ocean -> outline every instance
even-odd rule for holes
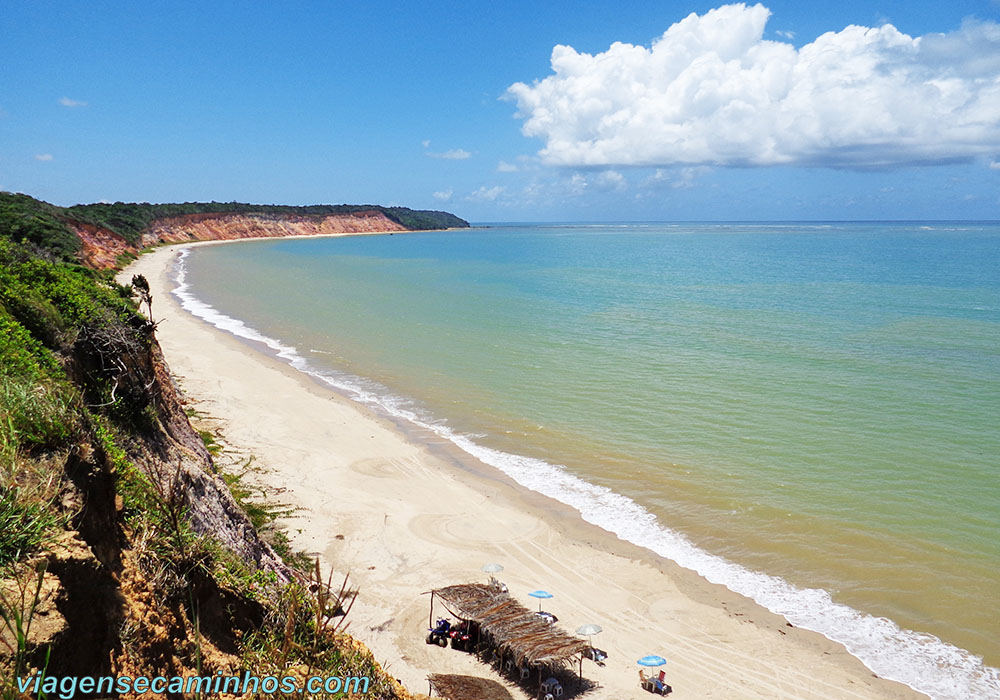
[[[586,520],[750,597],[793,622],[840,642],[879,675],[901,681],[940,700],[1000,697],[1000,253],[1000,223],[837,223],[756,223],[496,224],[470,230],[339,238],[266,240],[190,249],[181,254],[177,293],[188,310],[255,343],[376,410],[432,431],[526,486],[577,508]]]

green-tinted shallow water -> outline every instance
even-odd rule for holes
[[[1000,690],[995,670],[978,666],[971,655],[1000,666],[1000,226],[994,224],[652,225],[616,226],[506,226],[463,232],[259,242],[195,249],[185,261],[190,294],[296,351],[297,363],[359,388],[390,412],[406,412],[490,451],[488,458],[530,487],[555,491],[600,525],[688,564],[782,612],[839,639],[877,671],[945,697],[989,697]],[[794,593],[679,549],[669,531],[681,532],[701,549],[803,588],[824,589],[833,600],[972,652],[954,657],[934,680],[934,666],[914,659],[937,642],[881,638],[862,616],[822,618],[826,600]],[[627,497],[655,516],[659,534],[616,520],[615,493]],[[547,465],[564,465],[567,472],[614,494],[562,484]],[[201,310],[222,327],[233,324]]]

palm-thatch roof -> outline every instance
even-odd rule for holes
[[[448,700],[514,700],[506,688],[499,683],[485,678],[461,675],[437,674],[432,674],[427,677],[435,693]]]
[[[586,641],[568,634],[554,625],[547,622],[512,598],[499,585],[474,583],[450,586],[432,591],[432,596],[438,597],[449,611],[460,619],[469,620],[477,624],[503,652],[512,654],[518,665],[562,666],[575,656],[585,651],[590,646]]]

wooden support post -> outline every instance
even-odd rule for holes
[[[431,591],[430,605],[429,618],[428,626],[432,631],[434,629],[433,620],[433,609],[434,595],[434,591]]]

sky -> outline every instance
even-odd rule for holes
[[[717,2],[473,2],[138,2],[5,0],[0,15],[0,189],[21,192],[61,205],[101,201],[237,201],[284,204],[367,203],[447,210],[474,222],[533,221],[1000,219],[1000,0],[895,0],[810,3],[790,0],[734,5]]]

